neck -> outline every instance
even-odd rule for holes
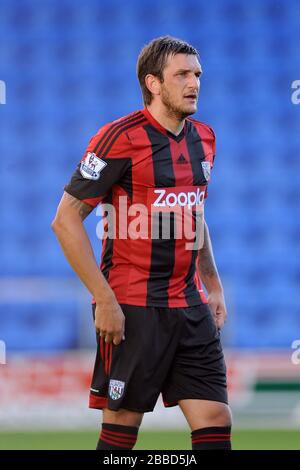
[[[183,128],[184,127],[185,119],[181,119],[176,116],[173,111],[169,110],[165,106],[161,105],[162,106],[157,106],[157,104],[152,103],[149,105],[147,105],[147,108],[156,121],[166,129],[171,132],[175,135],[179,135]]]

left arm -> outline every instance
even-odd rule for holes
[[[223,327],[226,320],[227,314],[222,284],[219,276],[214,258],[208,227],[205,221],[204,224],[204,234],[203,245],[198,254],[198,270],[202,281],[208,293],[208,302],[212,311],[216,324],[219,329]]]

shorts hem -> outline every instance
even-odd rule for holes
[[[117,301],[119,305],[126,305],[135,307],[139,307],[150,308],[150,307],[157,308],[166,308],[171,310],[174,309],[182,309],[191,307],[195,307],[203,305],[208,305],[208,301],[203,301],[195,300],[194,303],[191,299],[188,304],[185,302],[179,302],[178,305],[172,305],[171,307],[168,305],[160,303],[148,302],[146,303],[142,301],[134,300],[130,300],[118,298]],[[96,303],[94,299],[93,299],[91,303],[92,306],[97,304]]]
[[[104,408],[106,408],[112,411],[117,411],[122,408],[127,410],[130,411],[142,413],[153,412],[154,408],[155,407],[148,409],[143,409],[143,410],[126,406],[125,404],[125,406],[121,404],[119,408],[115,409],[110,407],[109,408],[108,399],[109,398],[100,396],[90,395],[89,400],[89,408],[92,409],[97,409],[101,410]]]
[[[107,397],[99,396],[97,396],[90,394],[89,399],[89,408],[96,409],[100,409],[107,408],[108,404],[108,400]]]
[[[205,397],[201,396],[203,397],[181,397],[177,399],[171,401],[167,401],[163,399],[163,403],[165,408],[169,408],[172,407],[177,406],[179,401],[182,400],[190,399],[190,400],[194,399],[195,400],[204,400],[218,402],[228,405],[228,400],[213,398],[209,397]]]

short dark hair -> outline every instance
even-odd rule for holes
[[[152,95],[145,83],[145,78],[147,74],[152,74],[157,77],[163,83],[163,72],[169,55],[175,55],[180,53],[194,55],[199,58],[198,51],[193,46],[182,40],[169,36],[163,36],[153,40],[143,48],[139,55],[137,63],[137,73],[145,105],[149,105],[152,100]]]

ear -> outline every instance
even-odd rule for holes
[[[146,86],[150,92],[154,95],[160,95],[161,83],[159,79],[155,76],[151,74],[147,74],[145,78],[145,82]]]

